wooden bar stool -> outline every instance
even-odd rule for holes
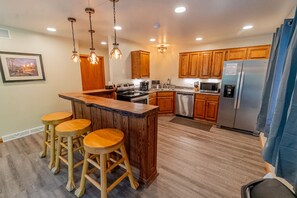
[[[55,132],[55,126],[59,124],[72,119],[72,113],[68,112],[57,112],[53,113],[42,116],[42,121],[45,126],[44,127],[44,135],[43,150],[40,155],[41,159],[42,158],[46,157],[47,153],[47,147],[51,148],[50,149],[50,162],[48,166],[49,169],[52,169],[54,167],[55,153],[55,139],[56,141]]]
[[[102,129],[92,132],[85,137],[83,141],[85,151],[84,162],[81,179],[80,186],[75,192],[76,197],[81,197],[85,191],[85,179],[91,182],[96,187],[101,190],[101,198],[106,198],[108,193],[127,176],[129,177],[131,187],[136,190],[139,185],[137,181],[133,177],[130,165],[124,144],[124,133],[117,129],[108,128],[106,129]],[[127,170],[122,176],[121,176],[112,184],[107,188],[107,173],[114,169],[118,165]],[[93,165],[96,168],[100,170],[100,184],[87,173],[89,163]],[[111,152],[114,152],[120,155],[122,158],[117,161],[108,157]],[[98,162],[98,156],[100,156],[100,164],[99,164],[93,160],[94,156],[95,156]],[[106,166],[107,162],[113,162],[110,166]],[[93,169],[88,172],[94,172]],[[122,164],[124,161],[124,165]]]
[[[60,169],[60,160],[64,162],[68,167],[68,181],[66,187],[67,191],[72,191],[75,187],[73,172],[73,169],[83,164],[84,160],[79,161],[75,164],[73,164],[73,153],[76,151],[83,150],[82,140],[83,138],[82,134],[83,135],[90,131],[90,129],[91,121],[86,119],[76,119],[68,121],[62,123],[57,126],[56,127],[56,134],[58,137],[58,142],[55,167],[52,169],[52,173],[56,174],[59,173]],[[66,151],[66,152],[62,154],[61,152],[62,150],[62,146]],[[79,144],[75,145],[73,144],[75,140]],[[68,160],[63,156],[68,155]],[[64,137],[67,140],[63,141]]]

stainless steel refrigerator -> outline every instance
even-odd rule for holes
[[[250,132],[256,135],[257,134],[256,127],[257,118],[260,108],[262,93],[264,85],[265,77],[267,68],[268,60],[252,60],[248,61],[226,61],[224,65],[221,88],[217,125],[220,127],[222,126],[245,131],[246,132]]]

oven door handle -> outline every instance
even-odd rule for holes
[[[146,95],[137,97],[131,99],[131,102],[138,101],[139,100],[148,99],[148,95]]]

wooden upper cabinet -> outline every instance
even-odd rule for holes
[[[265,45],[265,46],[249,47],[248,50],[247,55],[247,59],[268,59],[270,54],[270,45]]]
[[[149,52],[138,50],[140,51],[132,51],[131,54],[132,72],[132,77],[133,79],[136,78],[150,77],[150,54]]]
[[[189,63],[189,53],[180,53],[179,58],[179,78],[184,78],[188,77]]]
[[[189,58],[188,73],[188,77],[199,77],[199,73],[200,73],[199,69],[200,63],[200,53],[196,52],[192,53],[189,53]]]
[[[201,52],[201,58],[200,73],[199,77],[202,78],[210,78],[211,74],[212,55],[212,51],[204,51],[206,52]]]
[[[247,54],[247,48],[236,48],[234,49],[228,49],[227,51],[226,60],[246,60]]]
[[[218,51],[213,51],[213,56],[211,72],[211,78],[221,78],[222,76],[222,74],[224,63],[225,58],[226,50],[220,50]]]

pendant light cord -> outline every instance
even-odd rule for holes
[[[91,40],[91,50],[94,50],[93,41],[93,36],[94,30],[92,28],[91,16],[91,12],[89,12],[89,16],[90,26]]]
[[[113,0],[113,7],[114,21],[114,36],[115,34],[114,38],[115,36],[114,40],[115,40],[114,44],[116,45],[117,44],[116,35],[117,37],[116,32],[116,28],[115,30],[116,22],[116,17],[115,4],[115,0]]]
[[[74,34],[73,21],[71,21],[72,32],[73,46],[75,52],[76,50],[75,45],[75,41],[74,37],[75,39]]]

